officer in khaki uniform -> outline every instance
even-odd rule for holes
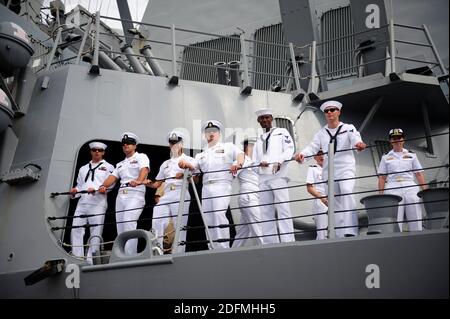
[[[425,180],[421,164],[418,160],[417,155],[403,148],[404,142],[404,132],[401,128],[390,129],[389,135],[389,139],[393,149],[382,157],[379,165],[378,172],[379,176],[378,187],[380,193],[393,194],[402,197],[402,201],[399,204],[397,219],[400,231],[403,231],[402,223],[406,214],[406,220],[416,220],[407,223],[409,231],[418,231],[422,230],[422,211],[420,203],[420,199],[417,195],[419,190],[419,186],[414,187],[415,183],[414,176],[416,177],[422,189],[426,189]],[[395,189],[384,189],[386,188],[397,188]]]
[[[121,185],[116,200],[116,213],[117,231],[118,235],[126,231],[135,230],[137,226],[137,221],[142,212],[145,205],[145,197],[146,187],[142,184],[150,171],[150,166],[149,159],[146,154],[136,152],[136,150],[139,140],[138,136],[130,132],[124,132],[121,137],[122,148],[127,158],[117,164],[115,169],[99,189],[100,193],[105,193],[107,188],[116,181],[120,179]],[[127,254],[135,254],[137,251],[137,239],[129,239],[124,247]]]
[[[202,206],[205,213],[204,217],[208,226],[224,225],[228,224],[228,220],[226,216],[226,212],[230,202],[230,197],[225,195],[231,195],[233,175],[237,173],[238,168],[242,167],[244,160],[244,154],[238,147],[231,143],[224,143],[220,142],[221,134],[223,130],[223,126],[219,121],[213,120],[204,122],[203,129],[208,145],[204,151],[196,155],[194,163],[189,163],[186,161],[180,161],[180,167],[203,172]],[[220,228],[216,227],[208,230],[213,240],[230,238],[229,227]],[[230,248],[229,242],[214,242],[215,248]],[[221,170],[219,172],[208,173],[209,172]],[[218,198],[213,198],[217,196],[222,196]]]

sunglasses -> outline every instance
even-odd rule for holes
[[[92,152],[104,152],[104,150],[102,149],[91,149]]]
[[[330,113],[331,112],[332,113],[339,110],[338,108],[327,108],[329,109],[325,109],[324,112],[325,113]]]

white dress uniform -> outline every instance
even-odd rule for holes
[[[203,175],[202,200],[202,208],[205,213],[204,215],[207,225],[211,226],[215,226],[223,224],[229,224],[228,220],[226,216],[226,212],[230,202],[230,196],[207,199],[203,199],[218,196],[230,195],[232,190],[232,184],[233,176],[229,170],[236,159],[238,154],[243,153],[238,147],[231,143],[223,143],[219,142],[211,147],[208,146],[204,151],[196,155],[194,163],[194,168],[202,172],[207,172],[221,170],[221,172],[207,173]],[[228,227],[225,228],[210,228],[209,232],[213,240],[230,238],[229,229]],[[215,248],[229,248],[229,242],[214,242]]]
[[[177,227],[177,217],[183,181],[182,179],[167,179],[164,188],[164,193],[159,202],[153,209],[152,226],[156,233],[161,249],[163,246],[163,240],[164,232],[169,223],[171,217],[172,218],[174,226]],[[184,170],[178,167],[179,161],[185,161],[191,163],[195,162],[193,158],[182,154],[181,156],[167,160],[161,165],[158,175],[156,176],[156,180],[163,180],[170,177],[175,177],[177,173],[183,173]],[[190,202],[190,195],[188,190],[186,189],[183,216],[179,226],[180,228],[187,225]],[[181,241],[186,241],[186,231],[181,231],[179,239]],[[185,245],[181,246],[178,246],[178,252],[185,252]]]
[[[258,164],[264,161],[271,163],[277,162],[281,164],[279,171],[274,174],[272,171],[273,164],[266,168],[260,167],[258,171],[260,178],[260,190],[271,190],[260,193],[260,208],[263,220],[262,227],[264,235],[275,235],[265,237],[265,243],[270,243],[289,242],[295,241],[293,222],[289,204],[289,192],[287,188],[276,190],[273,189],[288,187],[287,167],[288,163],[284,161],[291,160],[294,153],[294,144],[290,134],[285,128],[273,128],[268,132],[263,133],[257,141],[254,147],[253,154],[253,163]],[[278,232],[277,229],[277,222],[275,221],[275,207],[278,214]],[[271,205],[275,202],[277,204]]]
[[[95,236],[102,236],[103,224],[107,207],[107,195],[96,192],[95,194],[77,194],[73,197],[80,197],[75,211],[73,216],[88,215],[95,214],[95,216],[84,218],[74,218],[72,226],[82,226],[87,224],[99,226],[91,226],[90,229],[91,240],[87,255],[88,262],[92,264],[92,254],[99,250],[100,238]],[[114,167],[104,160],[97,163],[90,162],[80,168],[77,178],[77,185],[74,187],[79,191],[86,190],[90,188],[98,189],[107,178],[113,171]],[[72,252],[74,256],[80,257],[84,257],[83,239],[85,232],[84,226],[77,228],[73,228],[71,232],[71,242],[73,246]]]
[[[312,213],[315,214],[314,218],[316,229],[324,229],[322,230],[317,230],[317,235],[316,239],[318,240],[327,239],[327,232],[326,228],[328,227],[328,218],[327,214],[320,214],[328,212],[328,207],[319,199],[314,199],[312,206]],[[325,184],[319,182],[323,182],[323,168],[317,165],[313,165],[308,168],[306,182],[308,184],[313,184],[314,188],[319,192],[324,195],[326,195]]]
[[[240,193],[246,193],[238,196],[238,203],[240,207],[241,215],[241,224],[238,228],[232,247],[239,247],[243,246],[246,240],[245,237],[254,237],[256,242],[261,245],[265,242],[264,240],[261,223],[261,213],[259,207],[259,176],[257,173],[255,168],[244,168],[237,171],[237,176],[240,186]],[[253,166],[252,160],[246,155],[243,167]]]
[[[145,154],[136,152],[130,157],[126,158],[117,164],[115,169],[112,174],[112,175],[121,180],[121,188],[119,189],[116,201],[116,211],[117,233],[118,235],[126,231],[135,230],[137,226],[137,221],[145,205],[145,195],[146,189],[145,185],[141,185],[134,187],[126,186],[129,182],[138,178],[140,170],[145,167],[150,168],[149,157]],[[125,252],[128,254],[135,254],[137,251],[137,239],[129,239],[125,246]]]
[[[420,204],[420,199],[417,195],[420,189],[415,182],[414,177],[414,173],[423,171],[416,154],[410,152],[406,149],[403,149],[402,152],[395,152],[392,150],[383,156],[379,164],[378,173],[382,175],[387,174],[386,181],[385,194],[393,194],[402,197],[402,200],[399,204],[397,221],[400,222],[399,225],[400,231],[402,231],[402,222],[406,213],[406,220],[417,220],[422,219],[422,210]],[[414,231],[418,231],[422,230],[422,221],[407,222],[409,230]],[[409,170],[416,170],[413,172],[406,172],[391,174],[392,173],[404,171],[408,171]],[[412,203],[419,203],[414,205],[403,205],[406,204],[411,204]],[[396,187],[405,187],[408,186],[407,188],[398,188]],[[387,188],[396,188],[390,190]],[[416,185],[415,187],[410,187],[414,185]]]
[[[319,150],[327,151],[332,135],[335,140],[334,171],[334,178],[339,179],[352,178],[356,176],[356,164],[353,150],[349,151],[339,152],[339,150],[354,148],[357,143],[362,141],[360,134],[353,125],[340,122],[337,128],[331,129],[326,125],[317,132],[313,138],[312,142],[300,152],[306,156],[311,156],[316,155]],[[336,228],[336,236],[340,238],[345,237],[345,235],[358,235],[358,216],[356,211],[346,211],[348,212],[336,213],[336,227],[340,227],[349,226],[349,228]],[[335,211],[348,210],[352,210],[356,209],[356,203],[352,195],[335,196]],[[349,180],[335,182],[335,195],[353,192],[355,182],[354,178]],[[328,156],[324,155],[323,178],[328,180]]]

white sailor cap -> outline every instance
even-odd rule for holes
[[[181,132],[174,130],[168,134],[167,138],[169,142],[179,142],[184,139],[184,136]]]
[[[219,129],[222,133],[223,129],[223,127],[222,123],[216,120],[209,120],[205,122],[203,126],[203,131],[207,130],[206,129],[215,127]]]
[[[106,150],[107,146],[106,144],[99,142],[95,142],[97,141],[89,143],[89,148],[92,149],[99,149]]]
[[[121,136],[121,140],[122,144],[124,142],[128,144],[139,144],[140,140],[138,136],[136,134],[129,132],[124,132]]]
[[[265,115],[273,115],[273,113],[271,109],[267,108],[262,108],[264,109],[261,109],[255,112],[256,116],[259,117]]]
[[[330,107],[337,107],[340,111],[343,105],[340,102],[331,100],[331,101],[324,102],[320,107],[321,111],[324,112],[324,110]]]
[[[389,131],[389,138],[396,136],[400,136],[403,137],[404,135],[404,131],[400,128],[394,128]]]

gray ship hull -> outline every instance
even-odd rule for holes
[[[74,296],[74,289],[68,289],[65,283],[69,273],[62,273],[26,288],[23,279],[33,270],[0,275],[0,298],[99,298],[211,299],[250,298],[290,299],[305,298],[448,298],[449,241],[448,230],[398,234],[363,236],[341,240],[311,241],[260,247],[233,249],[222,251],[189,253],[180,255],[154,257],[147,260],[118,262],[103,265],[81,266],[80,287]],[[379,269],[379,288],[370,288],[373,274],[369,265],[377,265]]]

